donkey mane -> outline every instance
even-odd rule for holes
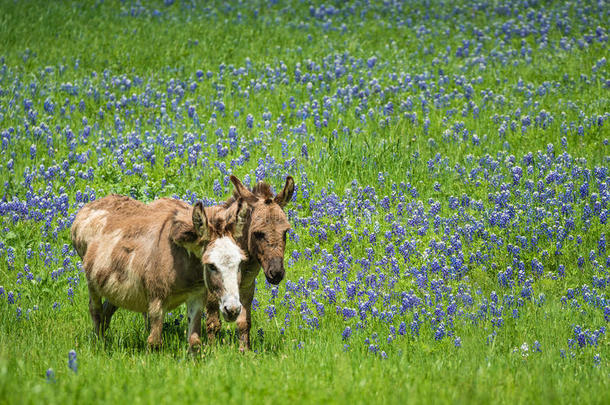
[[[273,199],[274,195],[269,184],[260,180],[252,189],[249,189],[254,195],[260,199],[265,200]],[[235,190],[233,195],[222,204],[223,208],[227,208],[236,202],[239,198],[239,194]]]

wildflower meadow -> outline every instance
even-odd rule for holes
[[[2,0],[0,12],[0,404],[167,403],[600,403],[610,403],[610,224],[610,85],[609,54],[610,6],[606,0],[316,1],[294,0],[36,1]],[[184,305],[166,316],[161,350],[148,350],[146,324],[141,314],[119,309],[104,340],[95,337],[88,307],[89,297],[82,264],[70,241],[69,229],[80,206],[114,192],[148,202],[164,196],[213,206],[232,195],[231,174],[250,187],[265,180],[278,192],[288,174],[295,179],[295,194],[285,209],[290,225],[284,259],[286,278],[276,287],[258,275],[252,318],[252,351],[241,354],[234,324],[224,323],[220,339],[193,356],[188,352],[186,311]]]

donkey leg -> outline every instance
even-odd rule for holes
[[[219,303],[215,300],[209,299],[206,304],[206,328],[208,339],[208,344],[212,344],[220,331],[221,325],[219,314]]]
[[[163,321],[164,313],[161,300],[159,299],[153,299],[149,304],[148,315],[151,324],[151,328],[150,333],[147,340],[148,344],[151,349],[160,349],[162,342],[162,335]]]
[[[236,321],[239,336],[240,346],[240,350],[242,353],[251,349],[250,340],[251,318],[251,308],[255,290],[254,278],[249,278],[249,283],[247,279],[240,287],[240,299],[242,306],[242,310]]]
[[[106,300],[103,302],[102,309],[100,329],[100,332],[103,337],[110,324],[111,319],[113,315],[116,311],[118,307],[113,304],[110,301]]]
[[[101,338],[103,334],[103,330],[101,327],[102,319],[102,315],[103,311],[101,297],[90,285],[89,288],[89,310],[91,318],[93,323],[95,335]]]
[[[238,331],[239,335],[239,341],[240,345],[239,350],[243,352],[251,350],[250,341],[251,317],[251,302],[246,304],[242,303],[242,310],[236,321]]]
[[[187,312],[189,324],[188,335],[189,348],[189,352],[193,354],[198,352],[201,346],[201,341],[200,337],[201,331],[201,319],[202,315],[203,301],[202,297],[197,297],[187,301]]]
[[[142,313],[145,325],[145,330],[146,330],[150,332],[151,325],[150,323],[150,319],[148,313],[144,312],[145,313]]]

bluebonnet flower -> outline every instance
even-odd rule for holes
[[[568,340],[568,345],[575,348],[577,343],[579,348],[582,348],[586,346],[597,346],[598,344],[599,337],[604,334],[606,330],[605,327],[602,327],[597,330],[590,331],[589,329],[583,330],[580,325],[575,325],[573,331],[573,338]]]
[[[221,184],[217,179],[214,180],[213,189],[214,193],[217,197],[221,197],[224,193],[223,192],[223,188]]]
[[[49,383],[54,383],[55,381],[55,373],[53,369],[52,368],[48,368],[46,372],[46,381]]]
[[[535,352],[542,352],[540,343],[537,340],[533,342],[532,346],[532,350]]]
[[[75,373],[76,373],[78,368],[77,363],[77,355],[74,349],[69,352],[68,367]]]
[[[347,340],[351,335],[352,331],[350,327],[348,327],[350,326],[346,327],[342,333],[342,338],[343,340]]]
[[[349,308],[343,308],[342,313],[344,320],[347,320],[357,315],[357,311],[355,309]]]
[[[6,251],[7,253],[7,264],[9,269],[12,270],[14,269],[15,257],[15,252],[13,247],[9,246]]]
[[[55,109],[55,105],[50,98],[47,98],[44,102],[43,109],[44,107],[45,112],[47,112],[49,114],[53,114]]]
[[[411,332],[413,336],[419,336],[419,331],[420,325],[418,321],[416,320],[415,320],[411,322],[410,326]],[[399,328],[399,332],[400,334],[400,330]]]
[[[398,334],[401,335],[401,336],[406,334],[406,326],[405,322],[401,322],[398,329]]]
[[[273,319],[275,316],[277,312],[275,307],[274,305],[270,305],[265,308],[265,311],[269,319]]]
[[[593,361],[594,359],[594,365],[598,367],[600,366],[601,362],[601,357],[599,353],[598,353],[594,356]]]

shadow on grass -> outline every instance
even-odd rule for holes
[[[96,346],[98,350],[110,356],[122,353],[141,354],[149,352],[156,352],[169,353],[173,352],[180,353],[187,350],[188,346],[186,339],[186,330],[187,326],[185,322],[181,322],[181,317],[169,318],[163,323],[162,342],[161,348],[157,350],[149,348],[147,340],[150,332],[150,328],[146,325],[144,317],[140,314],[136,314],[125,311],[119,311],[122,313],[117,312],[103,338],[98,338],[94,333],[91,327],[88,337],[92,346]]]
[[[267,353],[270,354],[277,354],[283,351],[285,344],[284,339],[276,339],[265,336],[264,333],[260,333],[260,328],[259,331],[251,330],[251,351],[257,354]],[[217,334],[214,342],[210,345],[209,345],[206,337],[203,344],[212,349],[223,346],[236,348],[234,349],[238,351],[240,346],[238,333],[234,326],[229,326],[225,323],[222,330]]]
[[[187,337],[188,321],[181,315],[168,318],[163,325],[162,339],[163,343],[160,349],[155,350],[148,347],[147,339],[150,331],[142,315],[124,313],[113,319],[104,337],[99,339],[90,328],[89,335],[90,344],[109,356],[128,353],[138,355],[153,352],[173,354],[175,358],[182,358],[187,355],[193,358],[201,358],[223,347],[234,348],[235,351],[239,351],[239,337],[234,323],[223,323],[223,327],[211,344],[208,341],[204,326],[201,334],[203,346],[198,354],[191,356],[188,352],[189,347]],[[276,355],[285,350],[285,340],[265,336],[264,330],[251,331],[251,343],[252,351],[257,354],[269,354]],[[205,317],[201,322],[205,326]]]

